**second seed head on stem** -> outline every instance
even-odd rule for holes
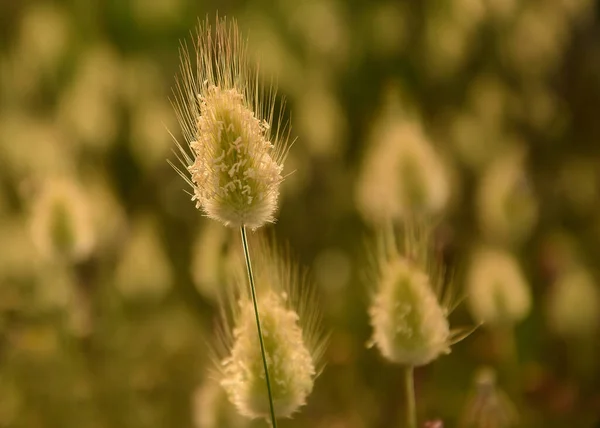
[[[325,341],[320,329],[320,317],[315,304],[310,285],[289,258],[260,240],[254,248],[254,274],[264,349],[268,368],[274,411],[277,418],[290,417],[305,404],[321,368],[321,358]],[[244,270],[240,266],[235,285],[228,297],[228,307],[230,312],[222,322],[222,336],[223,352],[218,360],[221,383],[239,413],[250,418],[269,417],[269,397],[266,385],[259,339],[256,333],[255,316],[252,300],[245,285]]]

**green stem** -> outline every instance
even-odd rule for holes
[[[405,388],[406,410],[406,428],[417,428],[416,408],[414,386],[414,366],[407,366],[405,369]]]
[[[262,333],[256,295],[255,285],[248,245],[245,225],[241,225],[241,234],[245,258],[252,299],[253,303],[258,334],[262,358],[269,401],[271,421],[273,428],[277,428],[275,413],[272,394],[267,362]]]

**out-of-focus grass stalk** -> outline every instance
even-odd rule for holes
[[[405,389],[406,411],[406,428],[417,428],[416,405],[415,399],[414,382],[414,366],[405,366]]]
[[[256,321],[257,330],[261,351],[262,360],[265,373],[265,379],[268,393],[271,419],[272,428],[277,428],[276,419],[269,375],[268,367],[262,333],[255,288],[254,279],[248,245],[246,228],[243,224],[240,228],[244,253],[250,288]]]

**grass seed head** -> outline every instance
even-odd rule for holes
[[[193,189],[192,199],[207,216],[232,227],[247,226],[253,229],[275,220],[280,185],[283,180],[283,163],[287,154],[289,129],[282,119],[283,104],[275,118],[275,89],[272,85],[264,89],[258,76],[258,67],[252,64],[248,58],[246,44],[240,36],[236,22],[218,18],[214,30],[207,21],[199,27],[192,58],[185,44],[181,50],[180,76],[175,89],[174,107],[186,141],[185,147],[178,142],[180,167],[176,167],[181,175]]]
[[[398,258],[387,266],[382,276],[378,291],[374,299],[369,311],[373,328],[373,342],[378,348],[384,357],[393,362],[415,366],[424,365],[437,358],[440,354],[448,352],[449,324],[430,284],[428,276],[416,266],[406,259]]]
[[[578,338],[586,340],[593,337],[600,329],[600,292],[592,275],[583,267],[577,266],[569,269],[560,275],[557,281],[552,287],[546,301],[546,308],[548,325],[554,333],[564,338]]]
[[[275,412],[278,417],[289,417],[306,403],[306,398],[312,390],[316,371],[311,354],[303,340],[302,331],[298,323],[298,315],[292,310],[286,308],[283,296],[270,292],[261,296],[260,308],[263,337],[271,383]],[[269,413],[269,402],[254,315],[254,311],[250,300],[240,301],[240,312],[238,322],[234,331],[234,343],[230,358],[223,361],[225,375],[222,384],[240,413],[249,417],[267,417]]]
[[[428,233],[408,225],[403,248],[397,245],[395,231],[391,229],[381,235],[378,244],[378,250],[374,256],[374,267],[371,282],[375,288],[369,312],[373,333],[371,344],[377,347],[385,358],[396,363],[413,366],[419,366],[427,364],[443,354],[450,352],[450,346],[456,342],[457,333],[450,329],[447,317],[452,308],[453,301],[452,288],[444,286],[444,271],[432,256]]]
[[[531,307],[531,291],[515,258],[509,253],[503,250],[481,249],[473,258],[468,276],[467,283],[468,290],[467,295],[469,307],[473,316],[477,321],[494,326],[512,325],[522,320],[529,314]]]
[[[503,245],[508,245],[522,243],[530,236],[538,222],[539,212],[538,202],[532,185],[526,169],[526,154],[521,148],[515,148],[494,160],[483,175],[479,187],[476,200],[478,217],[483,233],[489,241]]]
[[[443,211],[450,197],[450,190],[447,171],[442,160],[417,120],[410,121],[393,116],[383,121],[373,130],[371,149],[366,153],[356,191],[356,200],[360,212],[366,220],[379,226],[390,220],[405,220],[415,213],[422,215],[436,215]]]
[[[33,240],[40,252],[49,259],[69,261],[80,261],[89,255],[94,246],[94,234],[92,220],[90,215],[88,203],[81,190],[73,182],[66,179],[53,179],[45,182],[42,186],[41,192],[36,198],[33,205],[31,219],[31,231]]]
[[[320,330],[320,319],[309,284],[293,265],[284,257],[261,242],[254,246],[254,270],[257,287],[257,297],[266,356],[276,417],[281,418],[290,417],[306,404],[307,398],[312,391],[315,380],[321,370],[321,358],[325,342]],[[247,289],[245,271],[241,269],[236,282],[234,304],[230,302],[232,314],[222,325],[224,352],[219,362],[221,384],[240,414],[250,418],[268,418],[270,413],[269,402],[253,305]]]

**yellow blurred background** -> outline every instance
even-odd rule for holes
[[[324,371],[302,412],[283,427],[363,428],[401,426],[401,371],[365,345],[371,335],[367,313],[369,301],[364,243],[379,215],[401,218],[409,212],[436,219],[440,252],[469,296],[450,317],[453,325],[470,325],[485,317],[487,323],[435,363],[416,372],[419,419],[444,421],[444,427],[593,427],[600,422],[600,85],[600,22],[597,2],[590,0],[305,0],[194,1],[188,0],[0,0],[0,427],[192,427],[199,428],[244,426],[207,378],[208,348],[218,311],[217,292],[227,271],[226,253],[238,250],[236,233],[204,218],[184,191],[185,184],[167,163],[180,131],[169,100],[179,65],[179,42],[189,40],[199,18],[235,16],[265,76],[275,76],[297,140],[286,163],[286,172],[294,171],[283,184],[278,222],[268,228],[310,271],[324,316],[323,328],[332,333]],[[493,367],[498,379],[481,381],[481,367]]]

